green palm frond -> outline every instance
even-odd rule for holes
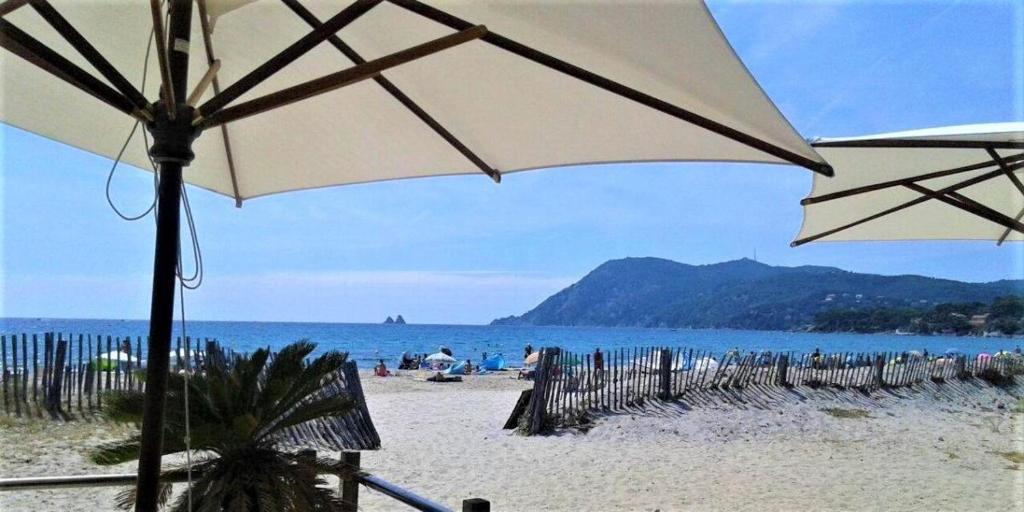
[[[340,499],[323,486],[324,482],[318,473],[352,471],[327,459],[312,460],[278,450],[275,444],[284,430],[313,421],[343,416],[358,405],[351,397],[332,393],[348,356],[344,353],[328,352],[308,361],[317,345],[304,340],[285,347],[275,355],[263,348],[247,356],[228,357],[209,352],[204,373],[196,373],[186,380],[183,375],[169,374],[167,394],[163,454],[185,451],[185,405],[184,388],[188,388],[188,413],[192,449],[213,455],[195,466],[197,476],[191,485],[193,511],[245,510],[338,510]],[[120,391],[105,398],[104,416],[109,420],[125,423],[141,423],[143,395],[135,391]],[[137,435],[127,439],[102,445],[91,451],[89,458],[98,464],[115,464],[138,459],[140,439]],[[187,494],[181,494],[171,506],[171,510],[188,510]],[[131,504],[135,495],[122,493],[123,502]]]

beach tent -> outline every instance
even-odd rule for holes
[[[507,173],[548,167],[615,162],[723,161],[795,164],[828,176],[832,169],[790,126],[740,62],[704,4],[698,1],[626,2],[604,0],[589,2],[494,0],[447,2],[440,8],[415,0],[331,2],[228,0],[151,0],[147,3],[59,0],[8,0],[0,4],[0,56],[0,121],[49,138],[159,173],[156,203],[157,218],[146,394],[140,453],[137,509],[155,509],[179,240],[179,219],[183,181],[230,197],[238,207],[247,199],[274,193],[346,184],[441,175],[482,173],[497,182]],[[139,138],[127,145],[124,138],[137,120],[154,139],[148,149]]]
[[[495,354],[481,361],[480,366],[482,369],[490,371],[497,371],[504,370],[506,363],[503,355],[499,354]]]
[[[1019,175],[1024,166],[1024,122],[1013,122],[934,128],[849,138],[819,139],[811,144],[837,169],[833,179],[815,179],[810,196],[804,199],[804,221],[794,246],[816,241],[885,240],[991,240],[999,243],[1024,240],[1024,185]]]

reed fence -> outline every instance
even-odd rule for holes
[[[912,352],[841,352],[833,353],[747,352],[729,351],[720,356],[710,351],[663,347],[642,347],[584,354],[566,351],[556,347],[544,349],[533,373],[534,387],[523,394],[505,428],[523,427],[526,433],[535,434],[553,425],[573,424],[589,411],[614,411],[639,406],[651,399],[671,400],[683,398],[692,393],[743,388],[792,388],[796,387],[850,389],[868,392],[879,389],[909,387],[927,380],[940,384],[950,380],[979,378],[1000,383],[1024,372],[1024,360],[1018,355],[972,355],[962,354],[934,357]]]

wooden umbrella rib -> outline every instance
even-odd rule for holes
[[[123,113],[134,116],[136,109],[130,100],[109,86],[27,34],[6,20],[0,19],[0,46],[96,98],[112,106]]]
[[[905,187],[929,197],[945,203],[1011,229],[1024,233],[1024,225],[1005,215],[991,208],[960,194],[951,191],[944,193],[939,192],[917,184],[907,184]]]
[[[163,24],[163,17],[160,5],[160,0],[150,0],[151,11],[153,26],[153,32],[160,71],[161,79],[161,85],[163,93],[163,99],[167,107],[168,116],[172,119],[175,117],[176,109],[176,102],[172,85],[166,45],[167,41]]]
[[[377,75],[372,79],[387,92],[415,115],[464,156],[496,182],[500,184],[501,176],[499,171],[487,163],[464,144],[392,82],[382,75]],[[326,40],[355,64],[363,64],[368,62],[336,34],[333,34]],[[281,0],[295,13],[314,29],[319,27],[322,23],[314,14],[307,9],[297,0]]]
[[[151,118],[148,101],[86,38],[46,0],[29,0],[30,6],[73,47],[122,94],[129,99],[140,112],[144,112],[143,116]]]
[[[680,119],[781,159],[827,176],[833,176],[832,167],[826,163],[814,160],[720,123],[587,70],[493,32],[489,32],[482,40],[499,48],[617,95],[676,118]],[[463,30],[474,25],[467,21],[416,0],[389,0],[389,2],[456,30]]]
[[[6,0],[0,4],[0,17],[5,16],[23,6],[27,3],[27,0]]]
[[[242,200],[239,190],[238,181],[232,148],[228,131],[227,124],[221,124],[220,129],[224,146],[226,159],[236,208],[240,208],[242,204]],[[207,62],[211,64],[216,61],[212,40],[212,32],[206,8],[205,0],[197,0],[201,28],[205,52],[207,56]],[[221,91],[218,78],[215,75],[212,80],[212,87],[215,95],[220,94]]]
[[[1001,246],[1013,230],[1009,228],[1006,228],[997,241],[997,246]],[[1024,208],[1022,208],[1014,218],[1015,221],[1021,221],[1022,218],[1024,218]]]
[[[870,192],[903,185],[907,183],[911,183],[933,179],[991,167],[998,164],[994,161],[985,161],[979,163],[945,170],[937,171],[899,179],[867,185],[807,198],[801,200],[801,205],[807,205],[819,203]],[[1024,160],[1024,153],[1006,157],[1005,163],[1012,163]]]
[[[427,42],[365,63],[254,99],[236,106],[223,109],[206,118],[198,117],[193,124],[206,128],[241,119],[321,94],[377,76],[380,72],[479,38],[486,33],[486,28],[481,25]]]
[[[812,142],[812,147],[872,148],[933,148],[964,149],[971,148],[984,149],[990,147],[1001,149],[1024,149],[1024,142],[1012,141],[993,142],[989,141],[957,140],[902,139],[867,139],[863,140],[829,141]]]
[[[993,160],[1000,168],[1021,194],[1024,195],[1024,183],[1007,167],[1007,161],[991,146],[985,149]]]
[[[321,25],[292,44],[225,89],[198,108],[197,115],[208,116],[220,110],[230,103],[309,51],[332,35],[354,21],[380,3],[383,0],[357,0]]]
[[[831,235],[888,215],[932,199],[930,196],[922,196],[850,223],[793,241],[790,247],[796,247]],[[1003,175],[1003,170],[993,170],[975,177],[949,186],[933,192],[937,194],[947,194]],[[1008,166],[1014,172],[1024,167],[1024,162]]]
[[[990,147],[985,149],[988,153],[1004,172],[1021,194],[1024,195],[1024,185],[1014,172],[1011,171],[1008,166],[1008,159],[1004,159],[994,148]],[[1000,236],[997,241],[997,246],[1001,245],[1013,230],[1007,227]],[[1024,208],[1022,208],[1014,218],[1013,221],[1020,221],[1024,214]]]

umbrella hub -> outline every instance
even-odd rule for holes
[[[187,105],[178,105],[174,119],[170,118],[166,108],[159,108],[162,104],[155,109],[154,120],[146,126],[152,135],[154,140],[149,152],[154,161],[160,164],[173,162],[183,166],[188,166],[195,156],[191,146],[200,133],[200,129],[192,126],[194,108]]]

